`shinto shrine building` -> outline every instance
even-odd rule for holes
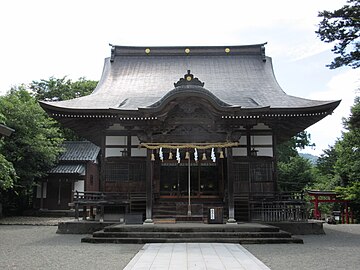
[[[126,210],[143,213],[145,222],[151,223],[154,218],[168,217],[179,218],[202,217],[208,207],[222,207],[227,222],[254,220],[252,202],[262,198],[272,198],[277,191],[275,147],[332,113],[341,101],[318,101],[287,95],[276,81],[271,60],[265,53],[265,44],[241,46],[181,47],[132,47],[111,45],[111,56],[105,60],[102,76],[95,90],[90,95],[65,101],[53,102],[41,102],[41,106],[54,118],[64,125],[100,147],[100,191],[125,194],[131,199],[132,194],[139,199],[143,193],[144,205]]]

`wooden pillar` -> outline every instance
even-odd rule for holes
[[[274,171],[273,175],[274,183],[274,191],[275,193],[278,192],[279,188],[278,187],[278,172],[277,165],[278,167],[277,161],[278,163],[277,148],[277,134],[274,130],[272,133],[272,139],[273,161]]]
[[[75,203],[75,219],[78,220],[79,220],[79,204],[77,203]]]
[[[148,149],[147,150],[146,170],[146,220],[143,222],[146,224],[153,224],[152,215],[152,195],[153,171],[153,162],[151,161],[151,157],[152,151]]]
[[[251,156],[251,142],[252,144],[251,139],[251,129],[250,127],[246,127],[246,133],[247,149],[247,155],[248,157]]]
[[[44,208],[43,203],[44,200],[43,195],[44,187],[44,183],[42,180],[41,184],[41,188],[40,192],[41,190],[40,201],[40,210],[42,210]]]
[[[87,218],[87,207],[85,204],[83,207],[83,211],[82,216],[83,214],[83,220],[86,220]]]
[[[100,155],[100,169],[99,186],[99,191],[103,191],[102,192],[106,191],[105,186],[105,168],[106,164],[105,160],[106,160],[105,156],[106,150],[105,144],[106,136],[104,132],[102,136]]]
[[[100,208],[100,222],[104,222],[104,205],[101,205]]]
[[[94,211],[94,207],[92,206],[90,206],[90,219],[93,220],[95,219]]]
[[[345,210],[346,220],[346,224],[349,224],[349,211],[347,202],[345,202]]]
[[[318,207],[318,197],[319,196],[315,195],[314,206],[314,213],[315,219],[319,219],[321,218],[320,213]]]
[[[58,202],[57,202],[59,206],[61,203],[61,179],[59,179],[58,184]]]
[[[227,151],[227,159],[228,183],[228,207],[229,213],[227,223],[230,224],[236,223],[236,222],[234,214],[234,198],[233,179],[233,163],[232,148],[228,148]]]

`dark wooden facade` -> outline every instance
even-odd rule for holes
[[[101,147],[101,158],[100,189],[105,192],[144,193],[146,208],[142,209],[147,222],[152,222],[153,216],[165,216],[163,212],[168,207],[166,216],[193,215],[206,212],[206,208],[218,206],[223,207],[228,222],[251,219],[251,201],[257,198],[272,198],[276,192],[276,162],[275,149],[277,144],[288,139],[331,113],[340,102],[313,101],[285,95],[277,83],[272,70],[271,58],[265,56],[264,44],[258,45],[226,47],[160,47],[152,48],[112,46],[112,56],[106,60],[102,78],[94,92],[86,97],[61,102],[41,103],[42,107],[54,118]],[[182,210],[189,206],[187,213]]]
[[[35,196],[33,204],[35,209],[46,210],[68,210],[72,208],[69,204],[73,203],[74,192],[96,192],[100,190],[100,174],[98,158],[100,149],[90,142],[84,141],[80,141],[78,142],[63,142],[64,152],[60,155],[58,164],[50,170],[47,177],[38,182],[34,193]]]

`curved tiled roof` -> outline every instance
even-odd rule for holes
[[[66,110],[104,110],[111,109],[131,111],[153,106],[174,89],[174,85],[189,69],[200,81],[205,83],[204,88],[211,92],[218,100],[230,106],[245,108],[258,108],[269,107],[274,109],[307,108],[321,106],[337,102],[311,100],[288,95],[283,91],[277,82],[274,73],[271,58],[264,55],[264,43],[259,45],[218,47],[135,47],[113,46],[111,57],[105,59],[103,73],[100,81],[93,93],[87,96],[65,101],[53,102],[43,102],[44,106]]]
[[[59,164],[51,169],[48,173],[55,174],[72,174],[85,175],[86,167],[86,165],[84,164]]]
[[[100,150],[100,148],[92,143],[88,141],[65,141],[62,146],[64,148],[64,152],[59,156],[59,161],[96,161]]]

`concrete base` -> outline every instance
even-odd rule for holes
[[[228,219],[226,223],[227,224],[231,224],[229,225],[233,224],[237,224],[236,220],[234,219]]]
[[[109,222],[89,221],[78,221],[74,220],[74,221],[63,222],[59,222],[58,224],[58,228],[56,233],[61,234],[91,234],[94,232],[101,230],[105,227],[115,224],[119,224],[115,222]]]
[[[147,219],[142,223],[145,225],[154,225],[154,223],[152,219]]]
[[[294,235],[318,235],[325,234],[323,227],[323,222],[314,221],[311,221],[307,222],[272,222],[266,223],[266,224],[278,227],[279,228],[284,231],[288,232]]]
[[[91,234],[104,228],[111,225],[117,224],[121,225],[119,222],[114,222],[82,221],[78,221],[74,220],[74,221],[59,222],[58,227],[57,233],[62,234]],[[291,222],[276,222],[271,223],[266,223],[266,224],[277,227],[281,230],[289,233],[295,235],[306,235],[313,234],[317,235],[321,234],[325,234],[322,222],[303,222],[299,223]],[[211,225],[196,223],[192,223],[186,224],[168,224],[169,227],[189,226],[192,227],[204,226],[213,227],[222,226],[219,224],[209,224]],[[232,223],[226,223],[226,228],[227,225],[242,226],[246,226],[248,231],[251,229],[255,229],[261,225],[253,223],[244,224]],[[144,225],[152,225],[157,226],[160,224],[154,224],[153,220],[149,219],[150,220],[145,220]],[[132,225],[122,225],[123,226],[130,226]]]

